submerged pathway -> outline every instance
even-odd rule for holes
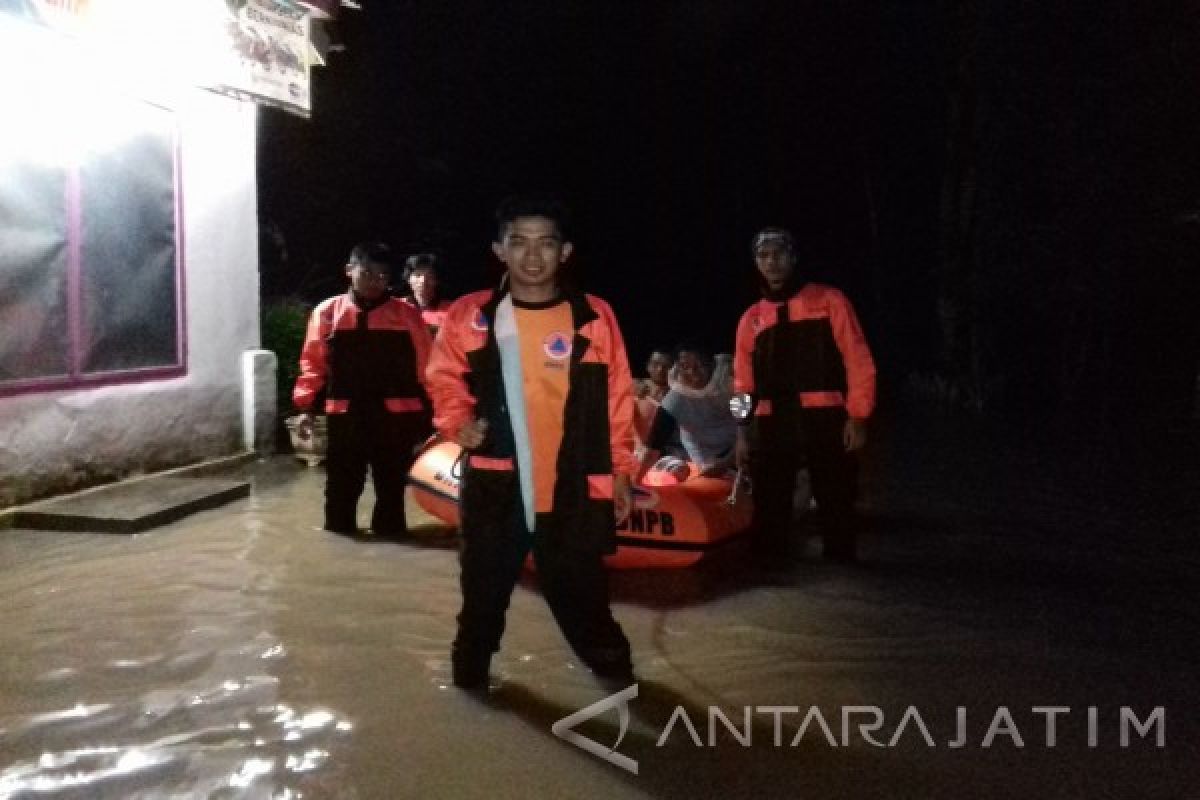
[[[493,662],[494,688],[483,700],[450,688],[447,651],[458,601],[454,540],[430,520],[406,543],[353,540],[317,531],[323,475],[282,457],[247,468],[251,496],[137,536],[0,530],[0,798],[389,798],[420,797],[1187,798],[1200,786],[1200,693],[1194,673],[1200,650],[1200,595],[1197,584],[1200,484],[1192,439],[1175,443],[1169,454],[1050,448],[1036,437],[979,430],[969,424],[915,417],[887,425],[877,436],[865,469],[863,564],[836,567],[804,553],[797,562],[754,568],[733,550],[698,570],[613,575],[616,610],[634,646],[639,681],[619,753],[638,763],[636,776],[553,735],[552,723],[612,693],[576,664],[530,580],[514,594],[503,650]],[[612,710],[579,730],[610,748],[621,729]]]

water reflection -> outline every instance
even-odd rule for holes
[[[279,668],[287,663],[288,647],[273,631],[278,607],[271,590],[286,578],[286,566],[262,551],[271,529],[248,505],[245,511],[210,515],[133,538],[6,531],[0,554],[6,564],[0,590],[14,601],[1,613],[3,651],[11,656],[0,684],[6,688],[0,706],[0,797],[96,798],[223,797],[270,798],[301,797],[303,777],[320,770],[354,726],[333,709],[283,703]]]
[[[1193,674],[1200,643],[1193,575],[1184,559],[1136,560],[1106,547],[1075,547],[1098,529],[1083,515],[1049,537],[1026,526],[1027,515],[955,516],[984,485],[936,494],[937,481],[909,467],[917,486],[872,495],[864,566],[827,565],[800,546],[796,563],[755,567],[733,550],[698,570],[614,575],[615,612],[632,641],[641,688],[622,750],[643,763],[633,777],[550,734],[552,723],[612,693],[577,664],[530,577],[513,595],[503,647],[492,663],[492,690],[480,698],[449,688],[448,650],[459,600],[457,563],[444,534],[421,530],[405,544],[348,539],[312,530],[322,508],[322,473],[277,462],[259,467],[253,497],[137,537],[0,531],[0,798],[75,800],[149,798],[356,798],[703,797],[985,797],[1184,796],[1200,777],[1193,709],[1200,706]],[[774,748],[770,729],[754,730],[755,748],[696,746],[685,736],[658,747],[658,734],[676,706],[701,720],[707,707],[875,705],[916,707],[934,719],[955,709],[1128,703],[1169,709],[1171,750],[1112,751],[1062,747],[1047,753],[821,747]],[[598,720],[597,742],[616,739]],[[1194,539],[1195,514],[1178,525]]]

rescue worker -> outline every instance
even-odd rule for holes
[[[432,253],[423,253],[410,256],[406,261],[403,277],[410,294],[402,299],[419,310],[431,337],[435,337],[444,319],[446,311],[450,304],[442,298],[440,293],[441,287],[438,269],[438,257]]]
[[[311,426],[313,411],[325,410],[328,430],[327,471],[323,529],[344,534],[357,534],[356,510],[369,466],[376,496],[370,527],[376,536],[399,537],[407,533],[404,505],[404,491],[415,448],[427,434],[428,411],[422,384],[432,342],[419,311],[386,293],[392,260],[391,251],[382,243],[364,243],[353,248],[344,269],[351,286],[347,292],[324,300],[312,311],[300,357],[300,373],[293,390],[293,403],[302,412],[301,425]]]
[[[792,518],[792,501],[797,471],[807,463],[826,559],[852,561],[857,557],[854,505],[857,492],[857,453],[866,443],[867,423],[875,404],[876,371],[873,359],[851,304],[837,288],[803,280],[796,268],[796,246],[790,232],[780,228],[766,228],[753,237],[752,249],[764,297],[746,311],[737,325],[732,410],[740,422],[737,441],[737,464],[751,470],[754,499],[753,541],[759,549],[774,554],[784,549]]]
[[[460,556],[463,601],[452,651],[453,683],[461,688],[486,688],[491,657],[498,650],[510,597],[527,553],[532,551],[544,597],[568,643],[596,675],[610,680],[631,680],[630,645],[611,613],[603,555],[615,552],[615,525],[626,518],[631,506],[631,479],[634,472],[632,378],[622,337],[611,308],[603,300],[566,287],[560,271],[572,253],[561,206],[549,198],[519,197],[504,201],[497,210],[498,236],[491,249],[508,270],[500,288],[467,294],[450,305],[426,374],[438,431],[466,448],[460,497],[462,548]]]

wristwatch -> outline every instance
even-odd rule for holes
[[[729,405],[729,409],[732,416],[738,423],[744,425],[749,423],[754,410],[755,402],[753,396],[748,393],[743,392],[741,393],[736,393],[730,398]]]

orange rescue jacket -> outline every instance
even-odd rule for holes
[[[734,361],[734,391],[748,393],[756,398],[756,416],[767,416],[783,404],[797,402],[801,408],[844,407],[851,418],[868,418],[875,407],[876,367],[851,303],[840,290],[817,283],[807,283],[788,299],[784,319],[782,304],[762,299],[744,313],[737,327]]]
[[[421,412],[425,406],[423,382],[432,342],[419,311],[395,298],[387,298],[365,310],[356,303],[351,292],[324,300],[312,311],[300,357],[300,373],[293,391],[293,402],[300,411],[313,411],[322,396],[324,411],[331,414],[346,413],[355,400],[382,401],[388,412]]]
[[[420,313],[431,336],[435,337],[443,322],[451,302],[444,300],[440,300],[430,307],[422,308],[414,296],[401,297],[402,302],[414,308]]]
[[[635,475],[632,377],[621,333],[609,304],[596,297],[573,292],[563,297],[571,306],[574,327],[562,440],[556,465],[557,475],[552,512],[537,515],[536,531],[551,538],[560,537],[571,546],[603,552],[615,550],[615,528],[612,501],[613,475]],[[433,347],[425,382],[433,402],[435,427],[447,438],[454,440],[462,427],[476,417],[489,422],[484,444],[469,453],[464,468],[460,504],[464,535],[486,535],[488,529],[508,525],[508,511],[519,494],[516,477],[516,449],[505,395],[499,350],[493,328],[496,310],[506,293],[486,289],[460,298],[452,303]]]

